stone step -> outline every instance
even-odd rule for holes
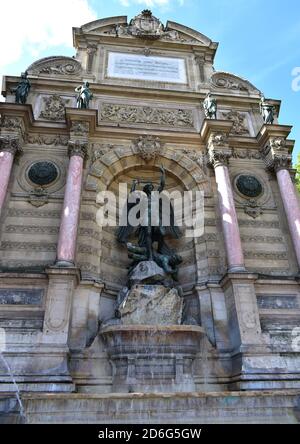
[[[300,391],[285,391],[257,392],[236,392],[157,394],[109,394],[101,395],[79,394],[22,394],[22,400],[25,410],[26,423],[33,424],[47,423],[52,424],[143,424],[243,424],[300,424]]]

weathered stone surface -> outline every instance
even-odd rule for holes
[[[119,309],[123,325],[181,325],[183,302],[176,289],[168,289],[163,286],[137,285],[132,288],[124,302]]]
[[[158,266],[154,261],[146,261],[138,264],[136,268],[132,272],[129,277],[129,280],[132,286],[133,285],[141,283],[146,284],[154,284],[162,281],[167,278],[167,277],[163,269]]]

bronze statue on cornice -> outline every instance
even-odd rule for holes
[[[15,94],[15,103],[22,104],[26,104],[28,96],[30,91],[31,85],[30,81],[28,79],[28,72],[26,71],[27,72],[21,74],[21,80],[16,88],[11,91]]]
[[[208,119],[217,119],[217,100],[212,97],[211,93],[208,93],[203,103],[203,105],[205,116]]]
[[[93,96],[93,95],[89,87],[89,82],[84,82],[82,85],[78,86],[74,91],[78,93],[77,100],[77,108],[80,109],[88,109],[90,100],[92,100]]]

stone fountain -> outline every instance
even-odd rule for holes
[[[124,289],[122,293],[125,298],[122,302],[118,301],[117,317],[106,324],[101,330],[101,334],[104,339],[109,357],[113,367],[113,392],[117,393],[158,392],[191,392],[196,390],[193,378],[193,362],[200,349],[200,340],[204,333],[201,327],[194,325],[182,325],[183,319],[183,299],[177,288],[168,288],[162,285],[146,283],[159,275],[164,276],[164,271],[153,262],[142,262],[133,271],[134,275],[141,274],[140,281],[128,289]]]
[[[193,362],[200,349],[200,340],[204,333],[197,323],[183,318],[184,302],[182,291],[177,282],[178,267],[182,261],[180,256],[168,247],[165,241],[167,233],[178,240],[182,235],[180,229],[176,226],[172,204],[168,202],[170,218],[168,227],[163,225],[163,210],[160,204],[153,203],[152,194],[154,187],[152,183],[146,182],[142,193],[137,196],[140,203],[143,198],[145,214],[140,218],[148,223],[141,224],[136,232],[129,222],[118,230],[117,237],[120,243],[127,246],[129,256],[133,261],[128,273],[128,286],[121,290],[115,308],[116,317],[103,326],[100,333],[104,340],[113,369],[113,389],[114,393],[159,392],[190,392],[196,390],[193,378]],[[158,191],[162,193],[165,185],[165,171],[161,166],[161,180]],[[138,245],[128,243],[129,237],[135,233],[138,237]],[[137,185],[144,181],[134,181],[130,192],[135,194]],[[127,215],[135,205],[129,204],[132,199],[127,203]],[[150,223],[156,218],[158,223],[154,226]],[[153,247],[157,242],[157,249]]]

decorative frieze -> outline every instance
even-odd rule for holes
[[[246,122],[246,118],[245,115],[237,111],[233,110],[229,111],[231,112],[223,112],[222,114],[225,119],[233,122],[233,125],[230,134],[243,136],[244,135],[249,135],[249,129]]]
[[[232,151],[232,158],[237,159],[242,159],[257,160],[261,160],[262,158],[262,153],[256,150],[246,149],[241,149],[233,148]]]
[[[87,254],[95,256],[99,256],[99,249],[94,247],[90,245],[79,244],[78,249],[78,253]]]
[[[51,135],[33,134],[29,134],[27,138],[27,143],[29,144],[36,145],[57,146],[67,146],[69,141],[69,137],[58,134],[56,135]]]
[[[56,219],[60,219],[61,213],[60,211],[56,211],[34,210],[29,210],[21,209],[9,208],[8,211],[8,217],[12,217],[19,218],[22,220],[22,218],[33,218],[40,219],[38,218]]]
[[[46,235],[57,235],[59,231],[59,228],[54,226],[35,226],[29,225],[31,226],[17,225],[7,225],[5,229],[5,233],[18,234],[32,234],[41,235],[39,234]]]
[[[265,252],[246,251],[244,254],[246,259],[268,260],[288,260],[288,254],[285,252],[279,252],[281,253],[275,252]]]
[[[155,108],[148,106],[137,106],[113,104],[104,103],[101,108],[100,120],[112,122],[119,124],[123,123],[128,124],[140,124],[157,125],[170,127],[189,128],[194,128],[194,122],[192,110],[176,109],[169,109]]]
[[[23,251],[42,252],[55,252],[56,250],[56,244],[54,243],[43,243],[19,242],[3,241],[0,246],[0,250],[5,251],[11,250],[14,251],[18,251],[25,250]]]
[[[51,96],[43,98],[44,104],[45,109],[41,112],[39,117],[47,120],[54,121],[61,121],[65,120],[65,108],[70,101],[71,100],[62,99],[59,95],[55,94]]]
[[[281,237],[272,236],[252,235],[242,235],[241,238],[243,242],[248,243],[261,244],[265,243],[276,244],[284,244],[285,242],[283,238]]]
[[[279,222],[273,221],[258,221],[252,220],[254,221],[248,220],[239,220],[239,225],[242,227],[246,227],[265,228],[269,228],[280,229],[280,225]]]

